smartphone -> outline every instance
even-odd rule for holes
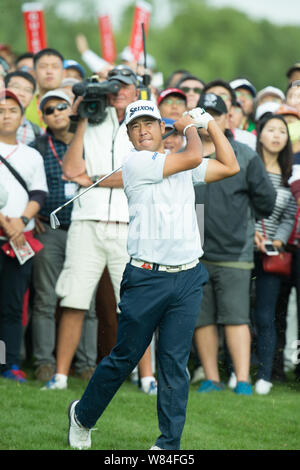
[[[278,255],[279,253],[277,249],[273,246],[271,242],[265,242],[264,245],[266,252],[267,255],[271,256]]]

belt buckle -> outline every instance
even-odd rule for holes
[[[178,272],[182,270],[182,266],[178,265],[179,266],[166,266],[166,271],[169,272]]]
[[[140,266],[142,269],[151,270],[153,269],[150,263],[145,262]]]

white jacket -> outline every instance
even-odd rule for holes
[[[88,125],[84,138],[84,156],[86,164],[86,171],[89,176],[103,175],[107,174],[122,165],[124,156],[125,158],[133,147],[128,137],[125,123],[119,124],[115,108],[108,106],[106,119],[99,125]],[[124,222],[129,222],[127,198],[125,194],[123,188],[115,188],[95,187],[74,202],[72,213],[72,221],[79,220],[117,221]],[[80,189],[82,192],[85,188]]]

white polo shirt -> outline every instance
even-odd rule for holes
[[[20,143],[17,145],[10,145],[0,142],[0,155],[8,160],[11,165],[22,177],[26,184],[29,191],[43,191],[48,192],[46,177],[43,159],[38,151],[24,144]],[[10,217],[20,217],[23,213],[28,203],[29,199],[27,192],[4,164],[0,161],[0,184],[6,189],[8,196],[5,206],[1,208],[1,213]],[[33,230],[34,226],[34,218],[28,224],[24,230],[25,231]]]
[[[100,125],[88,125],[84,137],[84,148],[86,169],[88,176],[102,175],[106,175],[123,164],[124,158],[132,149],[132,145],[128,137],[125,123],[119,125],[116,110],[112,107],[107,107],[107,117]],[[115,221],[128,222],[128,206],[126,197],[123,188],[95,187],[89,191],[82,197],[74,201],[72,213],[72,221],[79,220]],[[80,188],[79,192],[83,192],[86,188]]]
[[[166,154],[161,154],[156,152],[132,150],[125,161],[122,171],[125,192],[128,199],[129,211],[129,231],[127,247],[129,256],[138,259],[149,262],[173,266],[188,263],[202,256],[203,252],[200,237],[195,208],[195,197],[193,185],[204,183],[208,159],[203,159],[201,164],[196,169],[182,172],[163,178],[163,171]]]

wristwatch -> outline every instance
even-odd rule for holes
[[[23,215],[21,216],[20,217],[20,218],[24,224],[26,227],[30,221],[30,219]]]
[[[92,176],[90,178],[93,184],[94,183],[99,179],[100,179],[100,176],[96,175]]]

